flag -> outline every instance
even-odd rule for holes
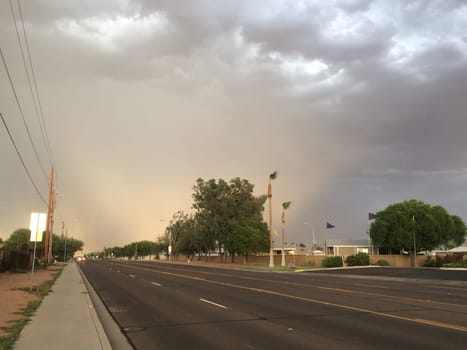
[[[368,215],[368,220],[373,220],[377,218],[377,214],[369,212]]]
[[[278,233],[276,229],[273,229],[273,232],[276,237],[278,236]]]
[[[326,224],[326,229],[334,228],[336,226],[328,222]]]

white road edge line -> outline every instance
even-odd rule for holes
[[[135,278],[135,276],[131,274],[129,274],[129,277]]]
[[[219,307],[225,309],[229,309],[226,306],[219,304],[213,302],[202,298],[199,299],[199,300],[206,303]]]
[[[160,284],[155,282],[152,282],[150,283],[156,286],[160,286],[159,287],[163,285]]]

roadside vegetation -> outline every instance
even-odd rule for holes
[[[375,246],[379,247],[380,252],[391,253],[398,253],[402,251],[411,252],[412,255],[417,252],[431,251],[437,248],[449,249],[461,245],[465,240],[467,233],[466,225],[460,217],[455,215],[450,215],[442,206],[432,206],[426,203],[412,199],[408,201],[393,204],[376,214],[376,220],[371,224],[370,231],[371,240]]]
[[[370,265],[370,258],[369,254],[361,252],[354,255],[351,255],[346,258],[345,263],[349,266],[366,266]]]
[[[156,257],[162,252],[166,252],[171,247],[171,255],[185,255],[188,259],[192,259],[196,256],[207,255],[215,251],[225,262],[226,251],[233,261],[236,255],[242,257],[246,264],[249,255],[269,251],[269,230],[267,225],[263,220],[264,205],[267,199],[267,195],[253,196],[254,185],[245,179],[235,178],[229,181],[211,179],[206,181],[200,178],[195,183],[192,196],[193,200],[192,208],[194,212],[190,214],[180,211],[175,212],[164,234],[155,242],[146,241],[134,242],[122,247],[116,247],[106,248],[101,252],[92,253],[91,255],[99,257],[119,257],[136,258],[140,256],[152,256]]]
[[[0,273],[6,270],[15,271],[25,271],[30,269],[30,264],[32,260],[32,256],[34,247],[34,243],[30,241],[30,235],[31,233],[29,229],[21,228],[14,231],[6,241],[2,245],[0,249]],[[53,234],[52,245],[52,250],[55,260],[60,261],[65,261],[72,257],[76,251],[82,250],[83,242],[72,237],[65,237],[62,235]],[[42,261],[37,257],[41,257],[44,253],[44,243],[39,241],[36,245],[36,260],[35,264],[36,268],[40,268],[42,265]]]
[[[326,268],[343,267],[343,260],[341,256],[331,256],[333,257],[328,257],[322,260],[322,267]]]
[[[448,255],[450,256],[440,257],[428,257],[425,261],[423,267],[434,267],[441,268],[439,267],[460,268],[467,268],[467,258],[465,257],[458,256],[452,255]]]
[[[145,240],[131,243],[124,246],[107,247],[100,251],[88,255],[101,258],[122,258],[137,259],[143,256],[158,258],[161,254],[175,256],[184,255],[189,261],[197,257],[213,255],[219,256],[221,261],[240,259],[247,265],[249,255],[269,254],[270,227],[263,221],[264,208],[268,195],[255,196],[253,192],[254,186],[247,179],[235,178],[229,181],[211,179],[207,181],[199,178],[193,186],[191,213],[180,211],[174,213],[163,236],[154,241]],[[410,254],[414,257],[417,253],[429,251],[439,247],[447,249],[460,245],[467,235],[467,230],[464,222],[459,216],[451,215],[441,206],[435,206],[413,199],[391,205],[376,214],[369,231],[372,242],[382,254]],[[365,253],[359,253],[346,258],[345,262],[346,266],[363,266],[370,265],[370,257]],[[344,264],[341,257],[327,257],[322,263],[322,267],[338,267]],[[388,260],[380,259],[375,264],[379,266],[389,266]],[[291,202],[284,202],[284,212]],[[270,177],[270,181],[278,175],[274,172]],[[281,221],[285,222],[285,212]],[[430,261],[426,264],[439,264]],[[268,194],[272,192],[269,186]]]
[[[62,267],[53,275],[52,279],[49,280],[36,287],[35,286],[31,292],[28,288],[22,288],[23,292],[32,293],[36,296],[36,299],[29,302],[24,308],[18,311],[22,317],[16,320],[12,321],[10,325],[6,327],[2,327],[2,329],[7,335],[0,337],[0,350],[8,350],[13,349],[13,346],[19,337],[21,332],[31,319],[31,318],[39,307],[43,299],[49,292],[62,271]]]

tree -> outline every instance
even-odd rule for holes
[[[166,229],[166,235],[167,245],[172,247],[171,255],[178,254],[177,247],[180,237],[183,233],[182,231],[186,229],[184,226],[186,221],[188,220],[188,215],[182,211],[178,211],[172,215],[172,219]]]
[[[464,222],[458,217],[450,216],[445,209],[439,206],[432,207],[428,204],[417,200],[410,200],[390,205],[382,211],[377,213],[376,219],[370,228],[370,236],[375,245],[381,248],[391,250],[401,250],[410,251],[414,254],[414,245],[417,251],[431,250],[443,244],[446,246],[449,244],[461,244],[467,233]]]
[[[5,242],[4,247],[4,251],[12,251],[29,253],[32,248],[30,241],[30,236],[31,232],[29,229],[22,228],[15,230]]]
[[[450,241],[454,247],[460,246],[465,240],[466,236],[466,230],[467,232],[466,226],[462,219],[458,216],[454,215],[452,217],[453,225],[453,229],[452,234],[450,238]]]
[[[218,248],[221,257],[225,250],[231,237],[232,231],[235,224],[247,220],[261,220],[263,208],[266,196],[261,196],[257,197],[253,195],[254,185],[247,180],[238,178],[234,178],[228,183],[221,179],[217,181],[213,179],[206,181],[202,179],[198,179],[193,189],[194,191],[193,196],[194,202],[193,207],[196,211],[195,218],[197,222],[199,230],[204,234],[204,240],[209,241],[209,246]]]
[[[176,249],[176,253],[181,253],[187,256],[190,260],[197,254],[201,254],[202,252],[206,252],[206,245],[205,236],[199,231],[197,222],[194,216],[192,215],[185,219],[180,228],[179,238],[177,242]]]
[[[234,225],[231,239],[229,243],[229,249],[231,252],[244,256],[244,264],[247,264],[248,256],[255,253],[267,251],[269,242],[269,231],[267,226],[264,222],[256,221],[243,221]]]
[[[82,250],[84,243],[80,240],[74,238],[61,235],[53,234],[52,246],[52,250],[55,258],[61,261],[67,260],[71,257],[78,251]],[[64,257],[65,251],[66,246],[66,257]]]

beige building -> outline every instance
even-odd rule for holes
[[[361,252],[373,255],[377,254],[377,248],[372,246],[368,239],[353,240],[355,239],[330,239],[325,241],[325,251],[327,255],[343,256],[347,256],[356,254]]]

